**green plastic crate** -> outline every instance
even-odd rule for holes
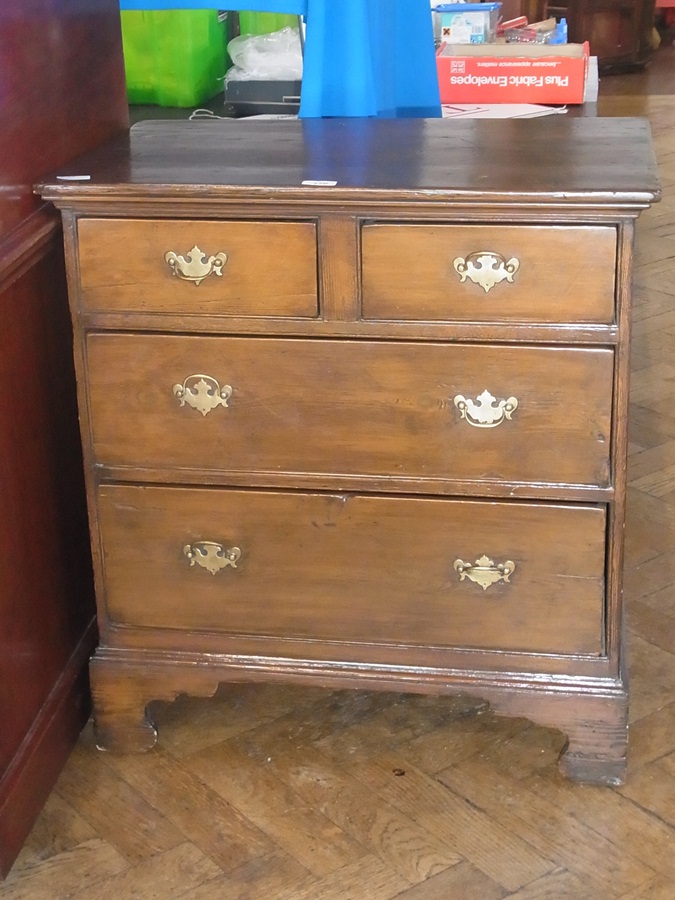
[[[298,28],[298,16],[288,14],[266,13],[239,11],[239,30],[242,35],[246,34],[257,35],[271,33],[282,29],[285,27]]]
[[[212,9],[187,10],[121,11],[123,44],[128,100],[130,104],[147,104],[178,107],[196,107],[223,90],[223,80],[227,65],[226,47],[230,34],[232,17]]]

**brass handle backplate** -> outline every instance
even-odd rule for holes
[[[226,384],[221,388],[219,382],[210,376],[202,374],[196,374],[187,377],[182,384],[175,384],[172,389],[173,393],[178,399],[181,406],[188,405],[197,410],[204,416],[212,410],[219,406],[228,407],[228,399],[232,396],[233,388]]]
[[[197,286],[206,278],[211,275],[222,276],[222,270],[227,261],[227,256],[223,251],[208,257],[196,244],[185,256],[179,255],[173,251],[168,251],[164,258],[175,276],[183,280],[189,281]]]
[[[465,258],[460,257],[454,258],[453,265],[460,277],[460,281],[464,283],[468,277],[471,281],[478,285],[487,293],[497,284],[505,280],[512,283],[515,275],[521,266],[518,259],[514,257],[508,260],[500,254],[488,251],[477,251],[470,254]]]
[[[472,426],[483,428],[490,428],[498,426],[506,419],[511,419],[513,412],[518,408],[518,399],[512,396],[507,399],[498,400],[485,389],[476,399],[476,402],[459,394],[454,397],[453,402],[460,412],[462,418],[466,420]]]
[[[221,544],[208,541],[200,541],[183,546],[183,553],[190,562],[190,566],[198,565],[214,574],[227,567],[237,568],[236,564],[241,556],[241,550],[237,547],[226,548]]]
[[[453,566],[461,581],[468,577],[472,581],[480,585],[484,591],[489,587],[499,581],[509,582],[509,577],[514,571],[516,567],[514,562],[510,560],[497,564],[484,554],[473,563],[467,563],[460,559],[454,561]]]

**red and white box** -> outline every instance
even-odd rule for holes
[[[583,103],[589,64],[589,43],[552,45],[544,44],[441,45],[436,56],[441,100],[443,104],[474,104],[517,103],[562,105]]]

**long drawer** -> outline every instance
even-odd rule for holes
[[[88,336],[88,385],[94,453],[98,464],[250,472],[349,474],[413,478],[607,486],[610,480],[609,466],[613,357],[610,349],[243,338],[96,333]]]
[[[190,315],[317,317],[318,307],[316,225],[310,222],[213,221],[81,219],[78,224],[79,271],[82,307],[88,311],[124,311],[174,313]]]
[[[363,316],[367,319],[386,319],[523,323],[610,323],[614,321],[616,250],[616,229],[606,226],[445,225],[371,224],[362,228],[362,294]]]
[[[339,641],[468,647],[544,653],[595,655],[602,653],[605,511],[601,507],[331,494],[108,485],[100,487],[98,496],[105,582],[105,610],[110,622],[130,626]]]

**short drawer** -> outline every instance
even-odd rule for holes
[[[317,317],[318,310],[316,225],[305,222],[133,220],[81,219],[78,224],[79,270],[82,306],[85,310],[172,313],[195,315]]]
[[[609,349],[215,337],[96,333],[88,336],[88,386],[95,460],[102,465],[280,473],[349,474],[409,478],[608,486],[614,353]]]
[[[99,509],[105,581],[105,612],[111,622],[135,627],[190,630],[319,640],[463,647],[559,654],[599,655],[602,651],[605,542],[605,510],[599,507],[345,495],[106,485],[99,488]]]
[[[599,226],[431,225],[373,224],[362,227],[362,314],[365,319],[435,321],[529,323],[611,323],[614,319],[616,232],[613,227]]]

